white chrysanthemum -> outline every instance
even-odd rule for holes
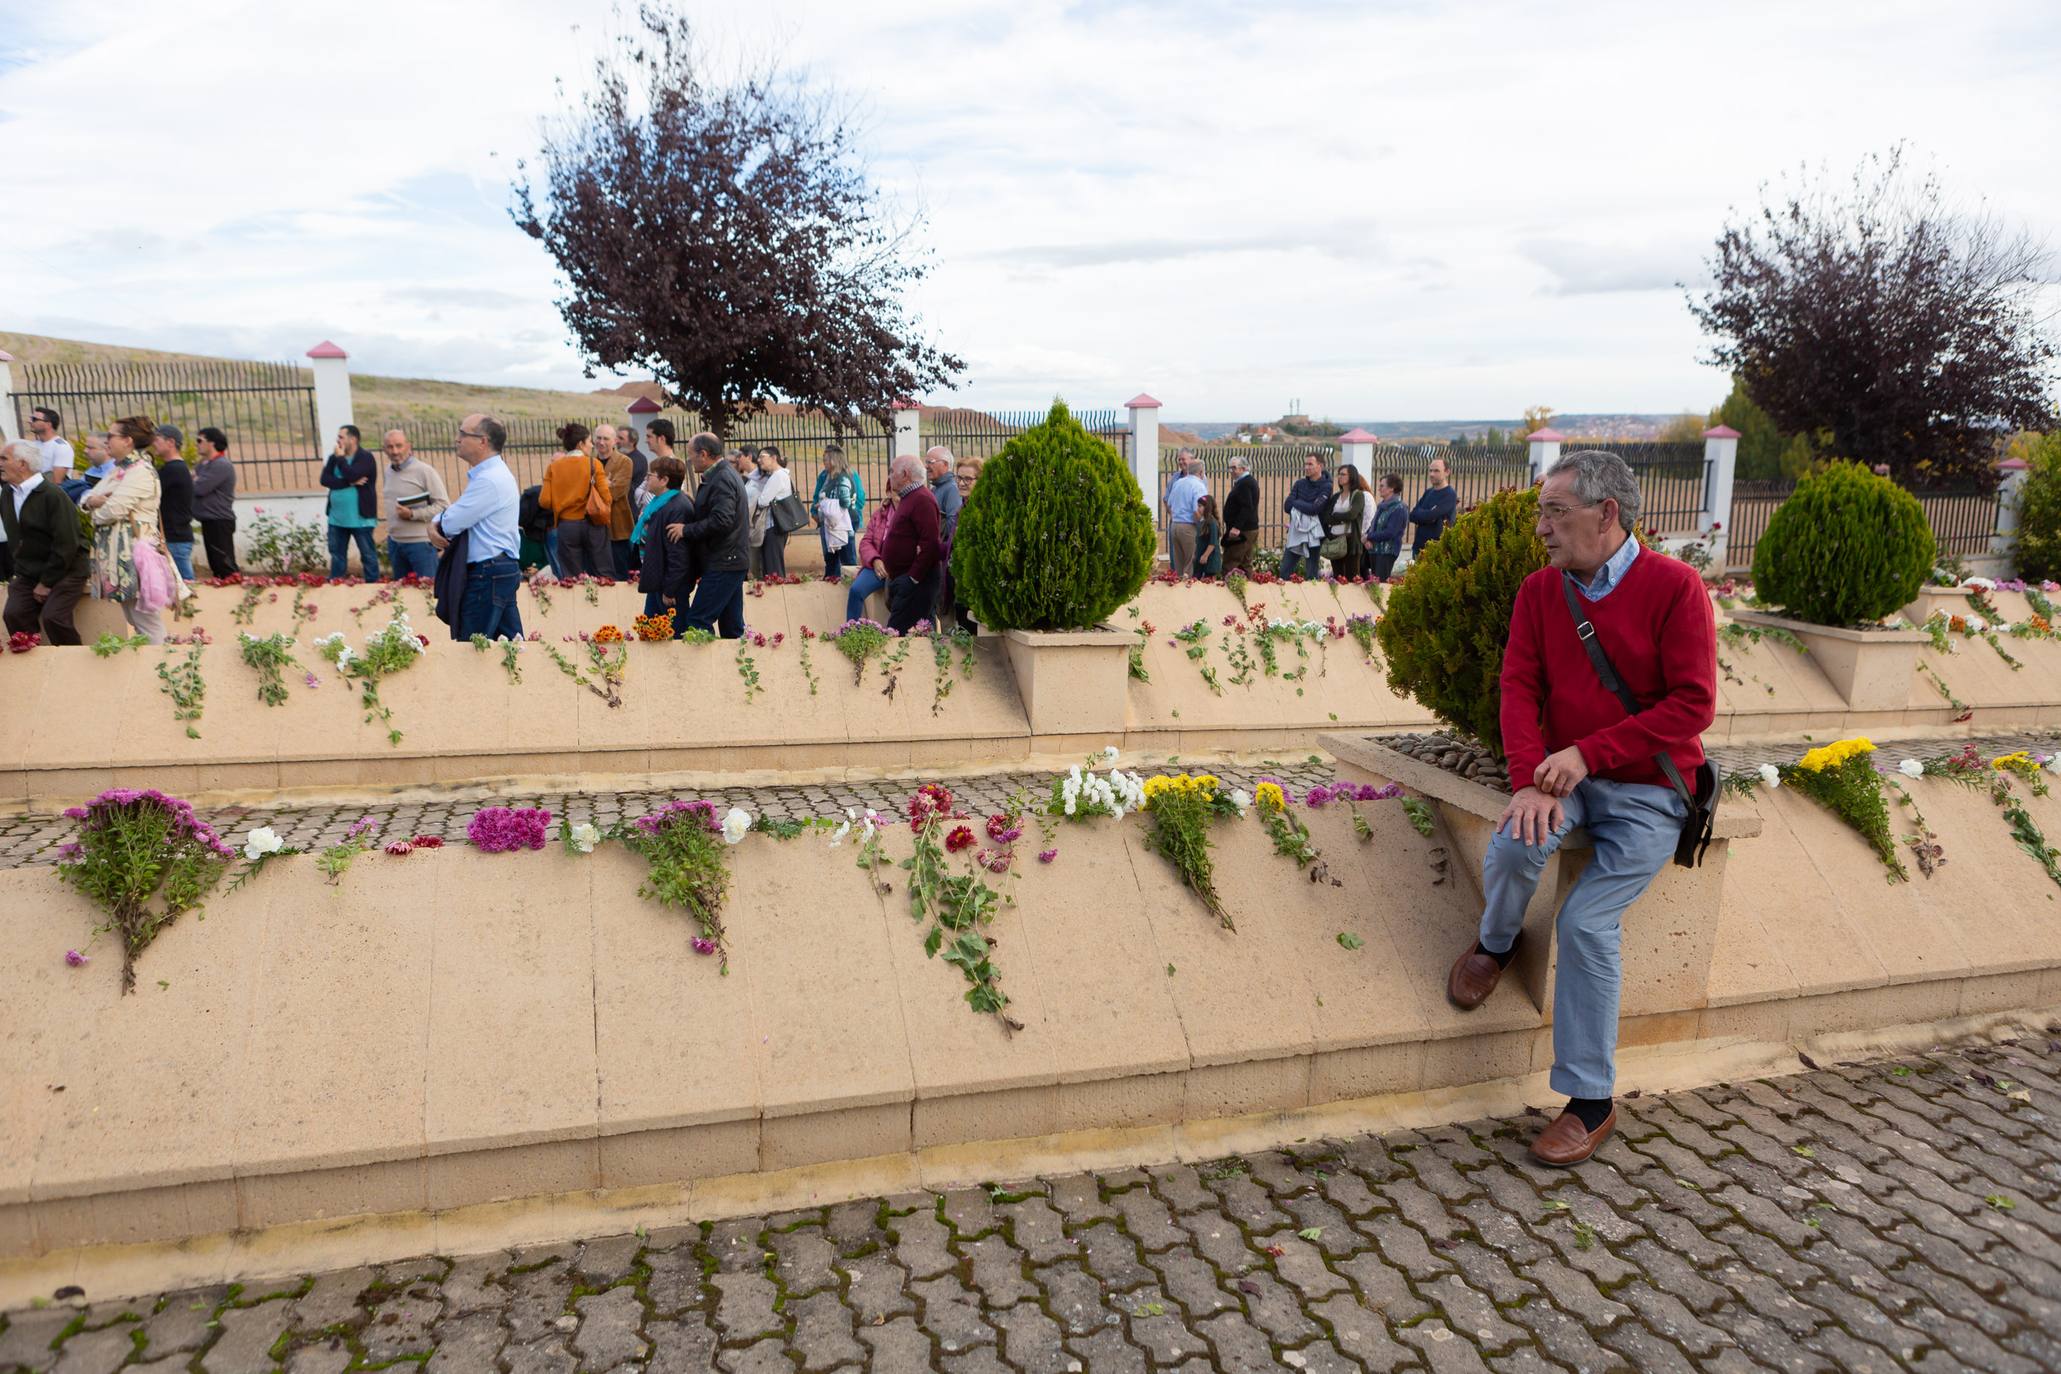
[[[1113,762],[1119,757],[1119,751],[1116,745],[1107,745],[1102,752],[1102,756],[1105,762]]]
[[[1965,618],[1966,624],[1970,632],[1981,633],[1988,629],[1987,622],[1980,617],[1971,615]]]
[[[244,857],[248,860],[255,861],[265,856],[279,851],[284,848],[283,838],[270,826],[262,826],[254,829],[247,835],[244,850]]]
[[[852,823],[849,819],[838,826],[829,839],[829,847],[839,847],[852,828]]]
[[[733,807],[727,811],[722,820],[721,826],[723,838],[727,845],[735,845],[741,841],[752,825],[752,817],[741,808]]]
[[[1916,760],[1906,759],[1900,762],[1898,766],[1899,770],[1904,776],[1914,779],[1922,778],[1924,771],[1922,764]]]
[[[601,837],[598,827],[591,823],[583,823],[569,827],[573,847],[580,853],[585,854],[593,852]]]
[[[1969,577],[1964,580],[1961,585],[1987,593],[1996,590],[1997,584],[1995,580],[1984,577]]]
[[[1251,794],[1243,789],[1235,789],[1229,796],[1240,817],[1244,815],[1252,804]]]
[[[1759,773],[1764,784],[1771,789],[1779,788],[1781,784],[1780,772],[1774,765],[1764,764],[1759,766]]]

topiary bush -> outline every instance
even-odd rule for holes
[[[2018,577],[2030,581],[2061,580],[2061,430],[2042,437],[2027,455],[2028,469],[2018,504],[2018,532],[2013,552]]]
[[[1856,462],[1833,462],[1821,466],[1800,481],[1794,493],[1776,509],[1756,547],[1752,571],[1757,596],[1794,618],[1837,627],[1877,621],[1910,603],[1933,566],[1935,542],[1919,500],[1887,478],[1874,475]]]
[[[997,629],[1068,630],[1095,627],[1139,592],[1151,572],[1155,541],[1151,514],[1134,477],[1116,450],[1073,419],[1064,403],[1055,401],[1046,420],[1016,435],[983,466],[978,483],[959,514],[950,567],[957,594],[981,624]]]
[[[1522,580],[1548,564],[1548,554],[1537,534],[1537,490],[1503,491],[1459,519],[1412,564],[1400,582],[1389,590],[1387,611],[1375,631],[1388,666],[1390,690],[1413,698],[1443,721],[1502,756],[1499,673],[1515,602]]]

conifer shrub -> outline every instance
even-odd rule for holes
[[[2061,430],[2042,437],[2027,456],[2029,469],[2019,497],[2017,536],[2014,551],[2017,575],[2027,581],[2061,580]]]
[[[1137,593],[1150,575],[1155,542],[1151,515],[1136,481],[1117,451],[1074,420],[1064,403],[1055,401],[1046,420],[1017,434],[983,466],[978,483],[960,513],[952,553],[952,579],[959,596],[981,624],[1000,630],[1070,630],[1096,627]]]
[[[1392,692],[1413,698],[1448,725],[1502,756],[1499,673],[1516,597],[1523,579],[1548,564],[1548,554],[1537,534],[1537,490],[1502,491],[1462,516],[1411,565],[1400,583],[1389,589],[1387,613],[1376,629]]]
[[[1877,476],[1857,463],[1840,461],[1822,465],[1800,481],[1794,493],[1776,509],[1757,545],[1752,570],[1756,593],[1763,602],[1782,607],[1785,615],[1815,624],[1844,626],[1877,621],[1911,602],[1934,564],[1935,542],[1919,500],[1887,478]]]

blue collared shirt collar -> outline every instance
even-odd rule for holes
[[[1627,537],[1620,549],[1599,569],[1593,580],[1585,584],[1579,577],[1572,579],[1576,587],[1586,599],[1593,603],[1601,600],[1619,585],[1640,553],[1639,541],[1634,537]]]

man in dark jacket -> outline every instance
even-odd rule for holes
[[[1225,498],[1222,515],[1223,568],[1226,575],[1235,569],[1249,571],[1253,554],[1258,545],[1258,525],[1259,483],[1242,456],[1235,455],[1228,461],[1233,480]]]
[[[945,540],[939,506],[915,457],[904,456],[893,459],[888,480],[900,499],[879,551],[888,576],[889,628],[905,635],[920,621],[933,619],[941,583]]]
[[[700,480],[686,520],[668,527],[665,538],[683,540],[692,547],[698,575],[686,621],[687,626],[716,632],[723,639],[738,639],[743,635],[743,595],[748,566],[748,498],[744,483],[734,467],[723,460],[722,442],[712,433],[702,432],[690,440],[690,460]]]
[[[1,617],[9,633],[38,633],[50,645],[79,645],[82,641],[73,623],[73,609],[85,589],[88,557],[80,529],[78,507],[41,474],[42,456],[33,441],[16,440],[0,451],[0,524],[15,560]]]
[[[1313,450],[1306,455],[1303,477],[1297,480],[1283,503],[1283,512],[1290,518],[1278,575],[1285,580],[1299,574],[1308,578],[1316,578],[1320,567],[1319,552],[1334,499],[1332,484],[1324,466],[1323,455]]]
[[[1428,487],[1411,511],[1408,519],[1415,527],[1412,549],[1413,561],[1432,542],[1439,538],[1456,517],[1458,504],[1457,491],[1450,485],[1448,464],[1441,458],[1433,458],[1427,470]]]
[[[366,582],[379,582],[381,575],[374,538],[379,513],[376,483],[376,465],[371,453],[362,447],[359,428],[349,424],[339,427],[336,450],[326,461],[320,475],[321,485],[329,491],[327,539],[331,562],[329,577],[340,580],[348,575],[348,553],[354,540],[357,545]]]
[[[1385,581],[1391,574],[1400,553],[1408,512],[1401,499],[1403,485],[1400,475],[1392,473],[1383,476],[1378,485],[1379,500],[1367,545],[1371,559],[1370,570],[1375,579]]]
[[[194,512],[200,523],[204,553],[213,577],[225,578],[239,573],[234,551],[236,477],[233,461],[227,457],[228,438],[221,429],[211,426],[198,431],[197,451],[201,464],[194,474]]]
[[[156,426],[151,449],[157,462],[161,489],[160,525],[166,548],[182,578],[190,582],[194,577],[192,561],[194,502],[194,477],[182,455],[184,436],[178,427],[169,423]]]

